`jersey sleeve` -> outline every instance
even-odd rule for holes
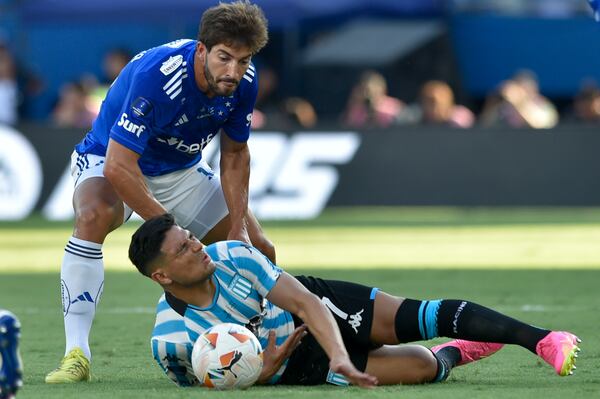
[[[253,64],[251,64],[244,75],[240,84],[240,99],[235,109],[230,115],[228,119],[222,127],[225,133],[232,139],[239,142],[246,142],[249,138],[252,115],[254,108],[258,91],[258,74]]]
[[[159,301],[156,310],[157,314],[151,340],[151,348],[153,357],[165,374],[170,379],[178,385],[183,387],[199,385],[199,381],[194,374],[191,362],[191,356],[193,348],[193,343],[190,338],[186,328],[184,318],[172,309],[166,301],[163,295]]]
[[[194,374],[191,363],[191,352],[194,346],[190,343],[182,343],[172,342],[162,339],[153,337],[151,340],[152,351],[154,359],[169,378],[179,386],[186,387],[199,385],[199,381]]]
[[[229,242],[229,252],[231,259],[238,270],[239,274],[249,280],[253,286],[262,297],[266,297],[269,292],[275,285],[283,270],[273,264],[270,260],[257,249],[244,243],[235,241],[237,242]]]
[[[155,134],[157,129],[165,126],[170,119],[169,111],[172,106],[168,103],[168,99],[162,89],[164,77],[160,73],[151,69],[137,71],[132,78],[126,96],[117,119],[112,126],[110,132],[110,138],[118,142],[122,145],[139,154],[143,153],[150,138]]]

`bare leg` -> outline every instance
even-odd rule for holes
[[[376,343],[382,345],[394,345],[399,343],[396,333],[395,320],[396,314],[404,299],[400,297],[396,297],[381,291],[378,291],[375,298],[374,305],[374,311],[373,322],[371,330],[371,340]]]
[[[91,352],[89,348],[88,339],[96,308],[102,292],[104,277],[104,266],[102,258],[102,245],[108,233],[122,224],[124,215],[123,204],[107,180],[101,177],[95,177],[82,182],[75,191],[73,201],[75,212],[75,222],[73,236],[69,240],[65,252],[61,269],[61,279],[63,298],[63,309],[65,321],[66,353],[76,347],[81,348],[87,357],[91,358]]]
[[[99,177],[95,177],[87,180],[80,184],[75,191],[73,198],[73,204],[75,212],[75,223],[73,235],[77,238],[101,244],[103,243],[108,233],[119,227],[123,223],[124,209],[124,205],[110,184],[105,178]]]
[[[384,346],[376,350],[371,351],[368,358],[365,372],[376,377],[381,385],[408,384],[420,384],[430,382],[435,379],[437,371],[437,361],[431,351],[424,347],[419,345],[402,345],[400,346]]]

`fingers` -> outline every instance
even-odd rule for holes
[[[356,369],[352,363],[348,360],[340,363],[332,362],[330,366],[332,370],[345,376],[351,384],[359,386],[365,388],[371,388],[375,387],[378,383],[377,378],[366,373],[360,371]]]
[[[301,340],[307,333],[307,327],[304,325],[296,328],[293,332],[280,347],[280,349],[285,355],[286,358],[293,352],[301,342]]]
[[[293,333],[291,334],[290,338],[294,337],[293,338],[293,339],[298,341],[298,343],[300,339],[307,335],[307,326],[303,324],[295,329]]]
[[[267,348],[265,348],[265,350],[269,349],[270,350],[275,350],[276,348],[276,334],[274,330],[270,330],[268,335],[268,339]]]
[[[346,376],[350,381],[353,385],[357,385],[364,388],[373,388],[379,384],[377,378],[368,374],[357,371],[351,375]]]

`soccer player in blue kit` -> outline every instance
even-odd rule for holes
[[[170,211],[178,222],[208,243],[229,238],[254,245],[275,262],[275,250],[248,207],[248,191],[250,156],[247,143],[256,95],[258,74],[250,58],[266,45],[268,38],[267,23],[261,8],[246,1],[218,4],[203,13],[197,40],[179,40],[138,53],[122,71],[109,90],[91,130],[76,147],[72,156],[71,169],[75,184],[73,202],[75,213],[74,231],[66,246],[61,269],[61,286],[66,342],[65,356],[59,367],[46,376],[46,383],[66,383],[90,380],[91,353],[88,339],[96,308],[102,294],[104,279],[102,245],[107,235],[122,224],[135,210],[144,220]],[[202,159],[202,149],[220,133],[220,180]]]
[[[350,282],[329,280],[306,276],[293,277],[275,265],[255,248],[241,241],[224,241],[205,246],[189,231],[176,225],[173,217],[168,214],[147,220],[132,236],[128,257],[141,273],[161,285],[165,292],[158,301],[155,325],[151,340],[153,356],[168,377],[180,386],[210,385],[210,381],[199,381],[193,372],[190,359],[195,340],[209,327],[225,322],[246,325],[254,332],[264,349],[264,365],[258,383],[298,385],[332,384],[364,386],[437,382],[445,380],[452,368],[492,355],[506,344],[518,345],[537,355],[562,376],[571,375],[577,355],[579,338],[569,332],[548,330],[527,324],[467,300],[418,300],[393,296],[374,288]],[[457,339],[428,349],[419,345],[397,345],[401,343],[437,338],[448,337]]]
[[[22,387],[23,371],[23,367],[19,349],[19,344],[21,324],[18,319],[14,314],[7,310],[0,308],[0,399],[12,399],[16,397],[16,391]]]

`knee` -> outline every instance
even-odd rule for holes
[[[253,241],[253,246],[258,249],[274,263],[276,263],[276,253],[274,244],[268,239],[264,235],[258,240]]]
[[[415,383],[429,383],[434,382],[437,376],[438,370],[438,362],[435,356],[428,348],[419,345],[416,355],[414,365],[417,377]]]
[[[117,225],[122,221],[122,216],[118,215],[119,211],[117,206],[112,206],[102,202],[95,201],[75,210],[75,226],[77,230],[86,231],[93,230],[95,234],[102,234],[106,235]]]

